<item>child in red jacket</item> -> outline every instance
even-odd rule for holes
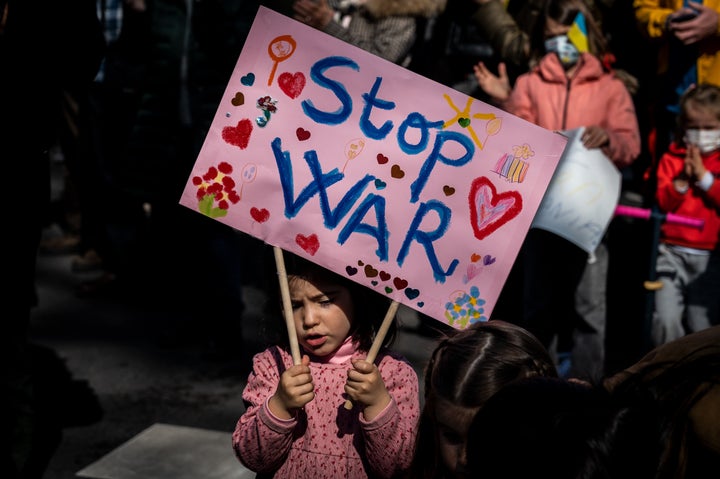
[[[663,223],[656,265],[657,276],[663,283],[662,288],[655,292],[655,309],[652,327],[652,340],[656,346],[678,338],[688,333],[698,331],[720,323],[720,255],[717,250],[720,227],[720,182],[714,180],[720,173],[720,88],[707,83],[691,88],[682,97],[677,136],[658,163],[656,200],[661,211],[705,220],[702,229],[667,223]]]

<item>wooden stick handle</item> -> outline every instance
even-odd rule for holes
[[[383,343],[388,330],[392,323],[399,307],[399,302],[393,300],[389,307],[368,353],[366,360],[372,364],[375,360],[377,355]],[[346,410],[351,410],[353,407],[352,400],[347,399],[344,406]]]
[[[287,328],[292,358],[295,365],[301,364],[301,358],[298,340],[294,322],[287,275],[282,249],[273,245],[275,260],[283,306],[283,311]]]

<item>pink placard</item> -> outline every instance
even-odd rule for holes
[[[273,245],[308,258],[431,317],[460,329],[489,317],[565,147],[567,139],[316,30],[265,7],[260,7],[179,203]]]

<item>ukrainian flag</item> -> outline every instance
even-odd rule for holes
[[[580,52],[587,52],[589,51],[585,18],[582,12],[578,12],[568,33],[568,38]]]

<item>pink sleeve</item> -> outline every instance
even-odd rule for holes
[[[379,365],[380,371],[387,389],[392,397],[392,401],[385,410],[372,421],[368,422],[363,420],[361,414],[360,419],[366,446],[366,456],[375,473],[381,477],[395,477],[408,469],[412,459],[419,413],[419,387],[417,374],[410,364],[401,358],[388,355],[383,357]]]
[[[518,77],[509,98],[501,104],[501,108],[510,113],[534,124],[538,124],[538,117],[536,103],[531,97],[530,90],[530,81],[529,83],[530,74],[525,74]]]
[[[604,153],[620,169],[629,165],[637,159],[641,150],[641,140],[636,112],[631,95],[621,81],[613,77],[604,89],[607,93],[606,111],[605,115],[606,121],[605,128],[609,137],[609,145],[603,148]]]
[[[281,362],[282,353],[276,348],[271,348],[256,355],[253,360],[253,371],[250,375],[242,396],[246,406],[246,410],[239,419],[232,437],[233,448],[238,458],[247,468],[260,473],[273,471],[282,465],[291,448],[294,428],[297,424],[297,420],[280,420],[271,414],[266,403],[275,391],[279,382],[280,372],[277,362]]]

